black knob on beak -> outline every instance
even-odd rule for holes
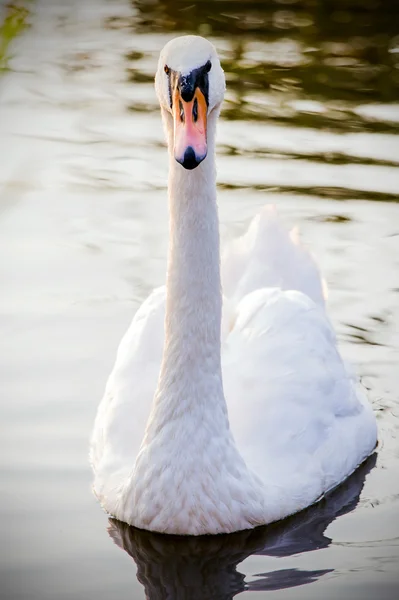
[[[196,156],[194,149],[190,146],[188,146],[185,151],[183,158],[175,158],[186,170],[191,170],[197,167],[201,163],[205,156]]]
[[[197,158],[193,149],[190,145],[186,150],[184,155],[182,164],[185,169],[191,170],[198,166],[199,162],[200,162]]]

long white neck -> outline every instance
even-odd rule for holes
[[[215,136],[217,113],[208,118],[208,156],[195,170],[185,170],[173,157],[172,140],[169,135],[169,196],[170,232],[168,260],[164,351],[155,405],[163,403],[163,408],[170,407],[166,412],[210,408],[218,404],[218,412],[223,414],[227,428],[227,411],[223,393],[221,369],[221,320],[222,302],[220,272],[219,229],[216,195]]]

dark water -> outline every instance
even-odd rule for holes
[[[1,354],[0,447],[1,597],[7,599],[83,598],[227,599],[241,593],[254,599],[272,595],[284,598],[395,598],[398,592],[399,518],[399,174],[399,10],[396,2],[321,0],[162,2],[36,0],[15,5],[26,7],[28,28],[17,27],[13,42],[4,46],[4,28],[0,30],[0,81],[0,300]],[[171,36],[194,31],[214,40],[225,66],[228,89],[219,130],[218,159],[220,220],[223,240],[240,233],[264,203],[276,203],[283,220],[290,226],[296,224],[321,266],[329,286],[329,308],[344,356],[356,366],[378,417],[380,442],[377,454],[341,488],[317,506],[281,524],[229,536],[201,539],[166,538],[137,531],[106,519],[91,494],[87,452],[91,426],[118,343],[139,304],[153,287],[164,282],[167,243],[166,154],[158,109],[152,83],[159,50]],[[13,9],[0,2],[0,22]]]

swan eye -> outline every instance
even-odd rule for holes
[[[212,64],[210,60],[209,59],[205,65],[205,72],[209,72],[211,70]]]
[[[164,69],[164,71],[168,76],[170,72],[170,68],[165,64]]]

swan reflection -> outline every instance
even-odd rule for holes
[[[218,600],[228,600],[243,591],[269,591],[293,587],[313,582],[333,569],[318,570],[282,569],[257,575],[256,580],[248,583],[244,582],[245,575],[236,570],[237,565],[252,554],[284,557],[327,547],[332,540],[324,534],[327,527],[338,517],[352,511],[358,503],[366,476],[375,465],[376,459],[375,453],[345,482],[316,505],[283,521],[270,525],[226,535],[196,537],[164,535],[137,529],[110,518],[108,531],[114,542],[131,556],[137,565],[137,577],[145,589],[146,598],[150,600],[197,600],[206,598]]]

